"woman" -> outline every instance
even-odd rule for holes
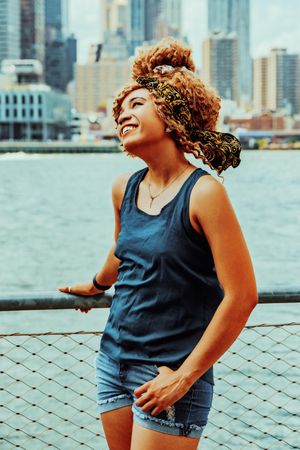
[[[223,185],[205,171],[188,162],[185,155],[191,153],[217,171],[218,175],[229,166],[236,167],[239,163],[240,144],[233,136],[215,131],[221,100],[197,78],[189,50],[177,41],[166,40],[139,53],[133,64],[133,82],[122,91],[115,101],[113,110],[119,138],[126,152],[143,160],[147,167],[131,175],[122,175],[114,181],[112,193],[115,216],[115,245],[111,250],[102,268],[91,282],[59,290],[82,295],[93,295],[102,292],[115,283],[115,292],[108,321],[103,336],[97,362],[98,404],[106,437],[110,450],[196,449],[205,425],[212,402],[213,386],[212,366],[237,338],[257,302],[256,284],[250,257],[239,225]]]

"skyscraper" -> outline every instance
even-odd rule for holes
[[[46,41],[62,40],[67,32],[67,0],[45,0],[45,7],[46,37]]]
[[[136,47],[140,46],[145,42],[149,42],[151,43],[165,36],[169,36],[180,37],[181,29],[181,0],[128,0],[129,19],[128,28],[128,40],[131,54],[134,54]]]
[[[74,79],[74,64],[76,63],[77,59],[77,41],[74,35],[72,34],[67,38],[65,42],[66,48],[66,81],[68,82]]]
[[[281,110],[288,114],[295,114],[300,112],[300,68],[299,55],[295,54],[289,54],[286,49],[272,49],[271,54],[268,58],[268,71],[267,94],[267,107],[272,110]]]
[[[134,54],[136,47],[141,46],[145,39],[145,0],[128,0],[129,2],[128,7],[129,11],[128,12],[129,16],[128,25],[128,39],[130,54]]]
[[[115,96],[122,86],[127,83],[130,77],[131,65],[128,59],[124,60],[110,60],[103,58],[99,62],[87,64],[75,64],[75,106],[78,111],[88,114],[93,113],[107,107],[107,101]]]
[[[252,66],[250,54],[250,9],[249,0],[208,0],[208,31],[213,32],[218,31],[227,33],[234,32],[236,33],[238,40],[238,59],[239,77],[240,95],[248,99],[251,99],[252,83]]]
[[[208,0],[208,30],[211,32],[222,31],[229,32],[230,29],[229,24],[229,0]]]
[[[163,0],[161,4],[161,11],[156,28],[156,38],[159,39],[166,36],[172,36],[176,38],[181,38],[181,27],[182,7],[181,0]]]
[[[20,9],[19,0],[0,0],[0,64],[3,59],[16,59],[20,57]]]
[[[20,39],[21,45],[21,59],[38,59],[44,66],[45,52],[45,26],[44,28],[45,20],[45,15],[44,0],[20,0],[21,10],[21,35]]]
[[[128,59],[127,25],[128,21],[128,0],[101,0],[101,48],[98,46],[96,59],[100,60],[100,53],[102,58],[114,60]]]
[[[46,13],[45,24],[46,51],[45,66],[45,73],[46,83],[52,87],[61,91],[65,91],[67,84],[74,76],[73,66],[76,61],[76,40],[74,36],[66,38],[67,28],[67,0],[45,0],[45,9]]]
[[[288,114],[298,114],[300,111],[300,62],[299,55],[295,54],[289,54],[285,48],[272,49],[271,54],[265,57],[255,58],[253,66],[253,90],[254,94],[253,99],[253,104],[256,109],[260,111],[279,111]]]
[[[104,42],[105,40],[110,34],[115,33],[126,35],[128,24],[128,0],[101,0],[100,4],[101,26],[101,42]]]
[[[267,109],[267,96],[268,74],[268,57],[260,57],[254,59],[253,64],[253,105],[254,109],[259,111],[263,111]]]
[[[144,41],[152,42],[156,39],[156,33],[157,29],[158,21],[161,15],[162,9],[162,0],[145,0],[144,9],[145,32],[144,37]]]
[[[238,58],[238,41],[235,33],[230,33],[216,32],[209,35],[203,44],[203,66],[202,75],[203,81],[213,87],[223,99],[228,99],[238,101],[239,99],[238,79],[239,75],[237,62]]]

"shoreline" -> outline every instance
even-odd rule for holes
[[[87,143],[67,141],[60,141],[46,142],[32,141],[24,142],[12,141],[14,142],[6,141],[0,142],[0,154],[15,153],[38,154],[66,154],[79,153],[83,154],[96,153],[123,153],[118,143],[114,141],[107,141],[103,140],[97,143]],[[243,148],[243,151],[252,151],[256,152],[273,151],[299,151],[300,147],[287,146],[284,143],[281,147],[277,146],[274,149],[274,144],[270,147],[266,147],[259,149],[247,148]]]
[[[19,142],[15,141],[11,142],[8,141],[0,142],[0,154],[7,153],[16,153],[20,152],[32,154],[41,153],[39,154],[64,153],[122,153],[119,145],[115,142],[105,140],[98,143],[85,143],[69,141],[64,141],[42,142],[37,141]]]

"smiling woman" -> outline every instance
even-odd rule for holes
[[[133,156],[139,156],[139,150],[145,152],[145,145],[150,145],[164,137],[165,133],[165,124],[158,116],[155,109],[148,90],[144,88],[136,89],[129,93],[122,104],[118,118],[118,135],[126,151]],[[143,148],[137,144],[143,139]]]
[[[195,67],[190,55],[191,51],[179,42],[169,39],[142,51],[136,58],[132,70],[133,80],[116,98],[113,110],[119,138],[127,154],[140,158],[147,164],[143,170],[118,177],[113,184],[112,193],[115,216],[115,242],[102,268],[91,282],[60,289],[65,292],[87,295],[99,294],[115,283],[115,291],[108,321],[104,331],[97,360],[97,387],[99,411],[110,450],[155,450],[159,448],[189,450],[196,449],[208,419],[213,397],[213,365],[239,335],[257,301],[256,285],[250,257],[239,225],[224,187],[203,169],[189,162],[186,157],[187,152],[219,173],[231,166],[236,168],[240,161],[240,144],[234,136],[215,131],[221,99],[194,74]]]

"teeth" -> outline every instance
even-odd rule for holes
[[[135,126],[130,126],[132,125],[128,126],[125,126],[122,132],[123,136],[127,131],[131,131],[130,130],[135,128]]]

